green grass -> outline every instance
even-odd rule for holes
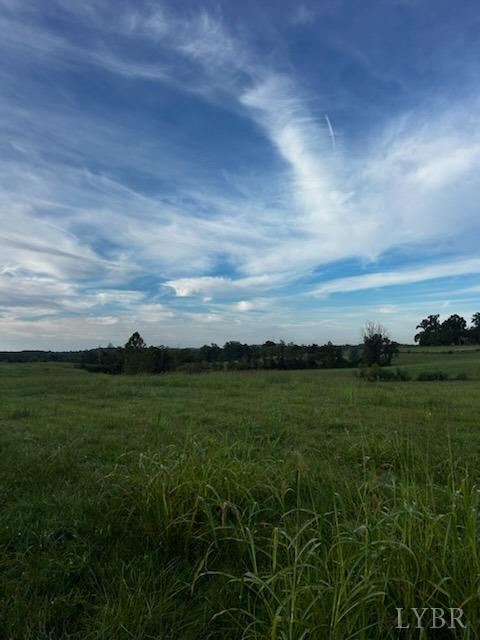
[[[421,371],[436,371],[441,370],[453,376],[461,373],[465,373],[473,378],[480,379],[480,347],[476,346],[462,346],[449,348],[443,347],[419,347],[401,348],[400,356],[394,363],[403,366],[408,365],[410,372],[414,375]]]
[[[480,447],[480,352],[428,353],[413,349],[402,352],[398,364],[416,374],[422,370],[469,374],[469,381],[370,383],[356,379],[352,371],[260,372],[121,377],[88,374],[63,364],[0,365],[0,572],[0,637],[14,640],[211,639],[331,640],[398,638],[395,607],[463,607],[469,626],[460,638],[476,638],[480,624],[479,459]]]
[[[461,352],[480,352],[480,346],[477,344],[472,344],[468,345],[464,345],[448,346],[444,345],[432,346],[406,345],[400,345],[400,353],[416,352],[414,353],[424,353],[432,355],[449,354]]]

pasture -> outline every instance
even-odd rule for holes
[[[480,623],[480,465],[480,351],[473,349],[418,349],[404,347],[397,364],[415,375],[423,371],[446,371],[452,377],[465,373],[469,379],[431,382],[367,382],[356,378],[352,370],[249,372],[117,377],[91,374],[65,364],[6,364],[0,366],[0,638],[16,640],[144,640],[264,639],[285,640],[479,637]],[[396,607],[462,607],[467,629],[438,631],[436,635],[396,629]]]

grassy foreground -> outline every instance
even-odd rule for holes
[[[402,352],[399,364],[415,373],[431,369],[470,375],[468,381],[371,383],[356,379],[352,371],[260,372],[124,377],[93,375],[64,364],[0,365],[0,639],[158,640],[249,639],[289,640],[358,638],[366,640],[405,637],[457,637],[445,629],[435,635],[398,635],[395,607],[462,607],[469,626],[458,637],[475,639],[480,631],[480,466],[480,351],[424,352]]]

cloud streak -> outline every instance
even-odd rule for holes
[[[311,74],[300,74],[279,31],[272,31],[279,39],[268,55],[261,49],[252,23],[239,25],[215,9],[194,7],[182,12],[145,3],[125,3],[120,10],[90,2],[79,4],[57,1],[44,10],[39,2],[0,4],[0,51],[12,66],[1,71],[6,94],[0,106],[0,143],[2,151],[0,193],[0,289],[6,330],[15,332],[15,320],[34,331],[35,322],[24,318],[82,316],[92,325],[123,327],[136,319],[163,327],[174,318],[195,327],[195,316],[207,327],[228,316],[228,322],[242,322],[253,313],[271,314],[268,326],[278,327],[301,299],[430,281],[455,275],[478,275],[478,251],[465,240],[479,232],[477,197],[479,191],[480,137],[479,98],[474,91],[454,100],[442,94],[397,113],[351,137],[345,113],[330,117],[330,97],[321,83],[326,66],[320,58],[315,70],[320,80],[312,86]],[[427,258],[432,264],[400,268],[387,259],[392,254]],[[312,28],[315,13],[304,5],[294,22],[295,29]],[[355,273],[340,277],[334,267],[347,262]],[[312,308],[301,308],[308,318],[316,317]],[[49,91],[39,79],[49,78]]]
[[[336,293],[346,293],[377,288],[407,285],[414,283],[480,273],[480,258],[473,258],[465,260],[460,260],[407,269],[400,271],[377,272],[351,277],[335,279],[316,287],[311,293],[316,296],[321,297]]]

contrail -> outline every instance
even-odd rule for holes
[[[331,137],[333,149],[335,150],[336,148],[336,140],[335,133],[329,118],[327,114],[325,114],[325,118],[328,128]]]

